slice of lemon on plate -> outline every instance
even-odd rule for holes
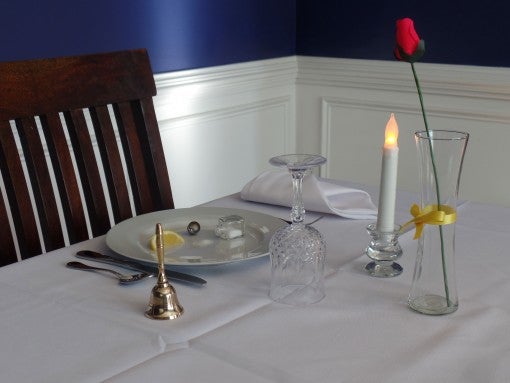
[[[184,238],[176,232],[168,230],[164,230],[162,234],[163,234],[163,243],[165,247],[172,247],[184,244]],[[156,245],[156,236],[155,234],[150,238],[149,242],[149,246],[152,251],[156,251],[157,246]]]

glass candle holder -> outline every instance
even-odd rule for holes
[[[372,276],[385,278],[398,276],[402,273],[403,269],[400,264],[394,262],[402,256],[402,250],[398,242],[398,238],[400,233],[400,226],[396,224],[393,231],[383,232],[377,229],[376,223],[372,223],[367,226],[367,231],[371,238],[370,242],[365,251],[366,254],[372,261],[365,266],[365,270]]]

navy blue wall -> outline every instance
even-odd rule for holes
[[[403,17],[411,17],[415,22],[415,27],[421,38],[425,40],[426,52],[421,61],[440,63],[493,66],[510,66],[510,31],[508,22],[510,15],[510,2],[499,0],[426,0],[400,0],[384,1],[364,0],[350,1],[328,0],[297,0],[297,54],[317,56],[393,60],[395,21]]]
[[[16,60],[98,52],[144,47],[148,49],[154,72],[160,72],[218,65],[291,55],[295,55],[295,38],[296,4],[294,0],[0,0],[0,61]]]
[[[89,53],[143,47],[148,48],[155,73],[177,70],[211,66],[299,54],[317,56],[393,60],[395,19],[407,16],[414,18],[419,35],[425,39],[427,51],[423,61],[443,63],[510,67],[510,34],[507,21],[510,14],[510,2],[499,0],[494,1],[464,0],[397,0],[389,1],[359,0],[355,1],[339,0],[0,0],[0,61]]]

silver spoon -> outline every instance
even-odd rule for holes
[[[114,270],[105,268],[95,267],[79,262],[75,261],[71,261],[65,265],[70,268],[89,271],[106,272],[113,274],[119,281],[120,284],[127,284],[139,281],[147,277],[152,276],[152,274],[143,272],[143,273],[125,275],[118,272]]]

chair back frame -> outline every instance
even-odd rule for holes
[[[52,250],[107,233],[112,225],[133,216],[159,210],[174,208],[169,176],[152,98],[157,93],[148,55],[144,49],[49,59],[0,63],[0,170],[1,174],[0,223],[3,227],[0,233],[0,266],[40,254]]]

